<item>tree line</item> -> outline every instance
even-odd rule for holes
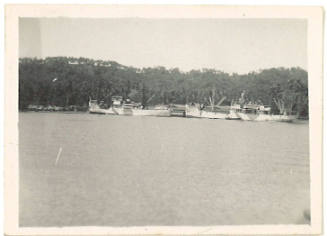
[[[279,113],[283,110],[297,114],[303,117],[308,116],[308,75],[306,71],[300,68],[273,68],[245,74],[229,74],[222,71],[211,69],[192,70],[188,72],[181,71],[177,68],[168,69],[164,67],[144,68],[136,68],[122,65],[113,61],[94,60],[85,58],[59,57],[51,57],[46,59],[28,58],[20,58],[19,63],[19,109],[24,110],[31,104],[41,105],[66,106],[74,105],[87,107],[89,99],[101,101],[110,106],[112,96],[121,96],[125,99],[130,99],[143,105],[198,103],[208,105],[223,101],[221,105],[229,105],[234,101],[238,101],[242,92],[246,102],[258,103],[271,106],[274,113]]]

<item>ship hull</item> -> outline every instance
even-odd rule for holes
[[[226,117],[227,120],[240,120],[241,119],[237,113],[233,110],[230,111],[230,112]]]
[[[168,110],[160,110],[152,109],[146,110],[148,109],[132,109],[132,114],[135,116],[152,116],[169,117],[170,115],[170,111]]]
[[[186,107],[185,114],[186,117],[193,118],[201,118],[201,110],[197,108],[193,107]]]
[[[200,108],[194,107],[187,107],[186,110],[186,117],[195,118],[199,118],[216,119],[226,119],[227,115],[226,113],[218,112],[206,111],[198,109]]]
[[[107,109],[95,108],[90,108],[89,111],[90,114],[96,114],[111,115],[117,115],[111,108]]]
[[[113,107],[111,108],[112,110],[115,114],[116,115],[132,115],[131,109],[127,109],[122,107]]]
[[[277,115],[259,114],[253,114],[237,113],[237,115],[242,119],[240,120],[249,121],[272,121],[287,122],[291,122],[296,119],[296,116],[292,115]]]
[[[202,111],[201,116],[201,118],[216,119],[226,119],[227,115],[226,113],[216,112],[206,111]]]

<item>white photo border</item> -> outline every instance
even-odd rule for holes
[[[228,6],[206,5],[69,5],[6,5],[5,10],[5,75],[4,88],[5,92],[4,107],[4,190],[5,211],[4,218],[4,233],[8,235],[65,235],[152,234],[183,234],[187,235],[196,234],[285,234],[322,234],[322,161],[323,101],[323,7],[295,6]],[[310,154],[310,163],[311,225],[234,225],[206,226],[197,227],[189,226],[155,226],[133,227],[44,227],[40,228],[28,227],[19,227],[18,220],[19,167],[18,162],[18,61],[19,57],[18,40],[18,23],[20,17],[47,17],[100,18],[130,18],[134,17],[149,18],[204,18],[227,19],[307,19],[308,55],[309,100]]]

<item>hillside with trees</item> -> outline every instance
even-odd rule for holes
[[[230,105],[232,101],[238,100],[243,91],[247,102],[258,103],[271,106],[274,113],[278,113],[282,110],[287,110],[304,117],[308,117],[308,75],[306,71],[300,68],[272,68],[246,74],[230,74],[217,70],[212,69],[192,70],[188,72],[182,72],[178,68],[168,69],[164,67],[144,68],[137,68],[125,66],[113,61],[92,60],[85,58],[54,57],[45,59],[27,58],[20,58],[19,63],[19,107],[22,111],[29,105],[34,104],[38,105],[69,106],[73,105],[87,107],[90,98],[102,101],[110,107],[112,96],[119,95],[126,99],[128,98],[143,105],[200,103],[207,105],[216,103],[225,96],[225,100],[222,105]]]

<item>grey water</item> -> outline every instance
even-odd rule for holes
[[[42,227],[59,226],[155,226],[192,225],[196,226],[248,224],[301,224],[308,223],[304,217],[304,211],[310,212],[309,127],[307,122],[286,123],[272,122],[255,122],[180,118],[176,117],[144,117],[97,115],[82,113],[47,113],[25,112],[19,114],[19,188],[19,226]]]

